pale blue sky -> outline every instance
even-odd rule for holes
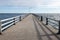
[[[60,13],[60,0],[0,0],[0,13]]]

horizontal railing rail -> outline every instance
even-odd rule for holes
[[[49,19],[54,21],[59,22],[59,20],[55,20],[56,19],[48,18]],[[47,18],[47,17],[46,17]]]
[[[55,25],[60,26],[58,24],[48,20],[48,23],[51,23]]]

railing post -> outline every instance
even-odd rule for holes
[[[14,24],[12,25],[15,25],[15,18],[13,18],[14,21],[13,22]]]
[[[41,16],[41,21],[43,21],[43,16]]]
[[[1,29],[1,25],[2,23],[0,19],[0,36],[2,33]]]
[[[21,15],[19,18],[20,22],[21,20]]]
[[[46,18],[46,25],[48,25],[48,18]]]
[[[58,33],[56,34],[60,34],[60,20],[59,22],[59,26]]]

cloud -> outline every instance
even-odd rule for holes
[[[60,8],[60,0],[53,0],[46,6],[51,7],[55,7]]]
[[[14,8],[14,11],[15,9],[21,9],[23,11],[25,8],[28,11],[28,10],[32,12],[60,12],[60,0],[0,0],[0,7],[2,8],[0,10],[3,9],[2,11],[6,8],[9,9],[9,6],[11,10]],[[56,10],[55,8],[57,8]],[[53,10],[52,9],[53,9]],[[10,11],[10,10],[9,10]],[[52,11],[51,11],[52,10]]]
[[[8,3],[8,0],[0,0],[0,6],[5,5],[9,4]]]
[[[25,6],[28,7],[26,6],[31,7],[36,6],[36,4],[34,0],[1,0],[3,1],[0,0],[0,6],[8,5],[9,7],[9,5],[12,6],[20,7],[21,6]]]
[[[5,6],[3,5],[10,6],[14,6],[19,7],[23,6],[30,7],[60,7],[60,0],[0,0],[0,6]]]
[[[48,8],[60,8],[60,0],[42,0],[40,4],[40,1],[37,1],[37,6],[36,7]]]

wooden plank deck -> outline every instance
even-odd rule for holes
[[[60,35],[59,35],[54,34],[58,31],[54,29],[54,28],[47,25],[46,27],[45,24],[44,24],[38,20],[37,19],[35,16],[31,15],[30,15],[28,16],[21,21],[19,22],[15,25],[14,25],[3,32],[2,31],[2,35],[0,35],[0,40],[60,40]]]

